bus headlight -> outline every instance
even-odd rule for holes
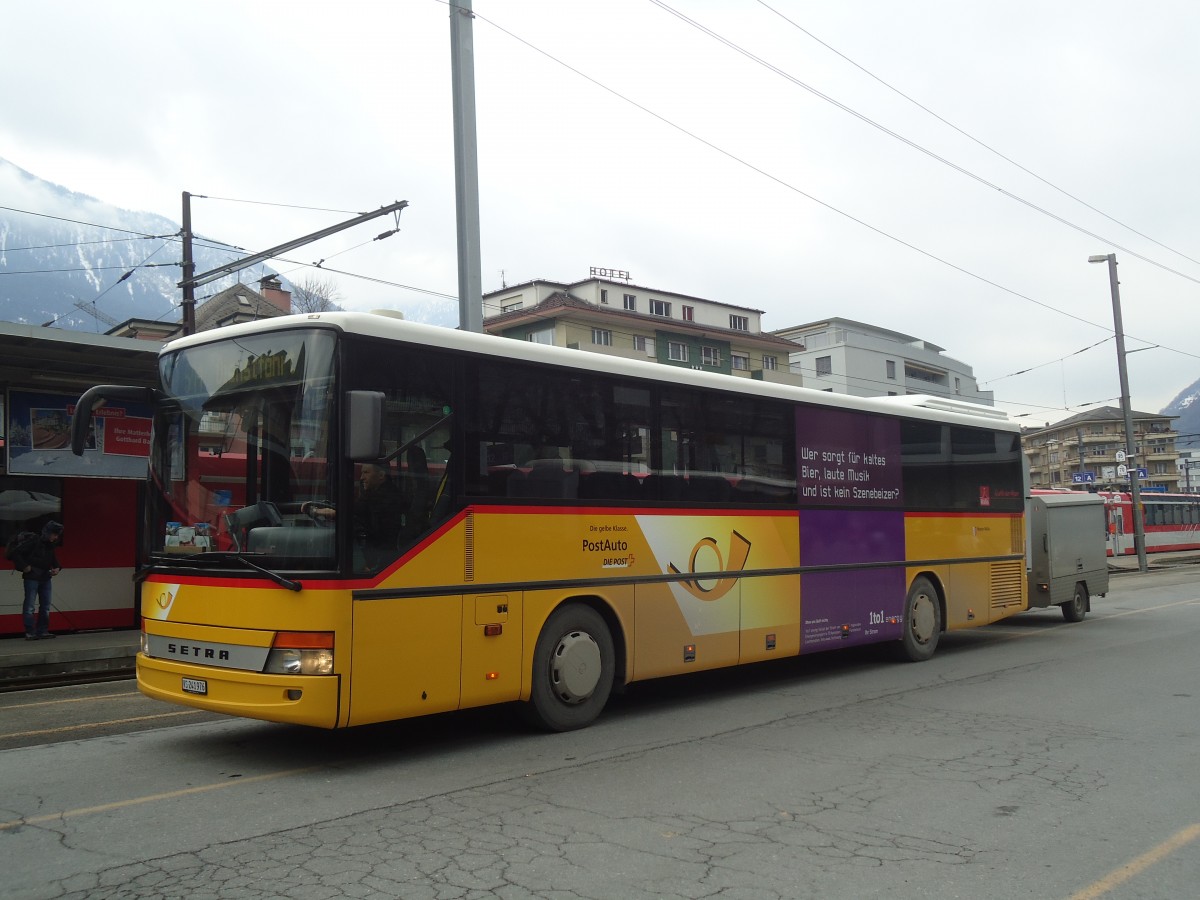
[[[333,633],[301,632],[279,632],[275,638],[263,671],[269,674],[302,675],[333,675]]]

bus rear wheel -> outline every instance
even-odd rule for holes
[[[910,661],[925,661],[934,655],[941,632],[941,608],[938,594],[928,578],[921,576],[915,579],[905,600],[903,630],[898,653],[902,659]]]
[[[535,645],[531,695],[522,710],[524,718],[532,724],[549,731],[561,732],[586,727],[598,717],[610,695],[614,677],[615,655],[612,636],[603,617],[592,608],[579,604],[569,604],[558,609],[548,619]]]
[[[1083,620],[1086,614],[1088,605],[1088,594],[1086,586],[1082,582],[1075,585],[1073,597],[1071,601],[1060,605],[1064,619],[1069,622],[1079,622]]]

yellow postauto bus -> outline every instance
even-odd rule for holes
[[[944,631],[987,624],[1026,608],[1023,550],[1025,477],[1017,426],[988,408],[927,397],[859,398],[411,323],[383,315],[339,312],[275,318],[184,337],[163,347],[158,389],[97,386],[81,397],[74,430],[81,447],[92,410],[107,399],[148,399],[154,410],[141,589],[143,641],[136,665],[139,688],[153,698],[235,715],[332,729],[510,701],[546,730],[568,730],[592,723],[614,689],[645,679],[870,643],[890,642],[903,659],[926,660]]]

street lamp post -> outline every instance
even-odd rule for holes
[[[1146,572],[1148,568],[1145,545],[1144,515],[1141,502],[1130,398],[1127,370],[1116,258],[1114,253],[1089,256],[1089,263],[1102,263],[1107,262],[1110,280],[1121,396],[1120,400],[1123,414],[1127,448],[1127,459],[1133,464],[1128,467],[1132,500],[1135,542],[1140,572]]]

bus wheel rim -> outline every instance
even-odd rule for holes
[[[920,644],[927,644],[933,636],[936,620],[935,608],[932,599],[927,595],[923,593],[914,598],[911,613],[911,632],[914,639]]]
[[[600,679],[601,673],[601,654],[599,646],[589,633],[576,631],[564,635],[560,640],[551,658],[550,677],[555,695],[562,701],[569,704],[581,703],[591,697]]]

